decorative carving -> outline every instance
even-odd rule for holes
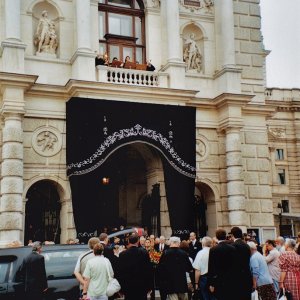
[[[181,6],[183,9],[189,12],[195,13],[198,12],[202,12],[210,14],[214,13],[213,12],[213,8],[214,4],[213,0],[180,0]],[[205,8],[205,12],[204,10]]]
[[[195,40],[195,34],[191,33],[189,37],[190,38],[187,38],[184,44],[184,54],[183,60],[185,61],[186,65],[186,69],[187,71],[192,70],[197,70],[197,72],[200,72],[202,68],[202,56],[199,48]]]
[[[284,128],[270,128],[268,129],[270,134],[276,138],[284,138],[286,137],[286,133]]]
[[[148,8],[159,8],[160,2],[160,0],[145,0],[145,6]]]
[[[197,138],[199,139],[196,140],[196,149],[197,159],[198,161],[202,161],[206,159],[208,155],[208,144],[206,140]]]
[[[40,53],[44,53],[57,56],[56,55],[56,51],[58,46],[58,41],[55,29],[55,23],[52,21],[48,19],[48,13],[46,10],[42,12],[42,16],[39,21],[38,24],[35,36],[34,37],[34,43],[37,48],[37,50],[36,54],[39,55]]]
[[[62,139],[61,135],[58,131],[57,129],[45,126],[38,129],[33,133],[32,142],[32,146],[35,151],[42,156],[52,156],[56,154],[61,150],[62,144]]]

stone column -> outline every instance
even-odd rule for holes
[[[167,57],[167,63],[163,69],[165,71],[169,73],[169,87],[174,88],[185,89],[185,65],[183,61],[182,54],[180,39],[179,13],[179,2],[172,0],[161,0],[161,16],[163,20],[165,18],[166,29]]]
[[[91,22],[91,0],[75,0],[76,10],[76,16],[77,38],[77,47],[75,52],[71,60],[73,66],[72,71],[72,76],[74,79],[83,80],[95,81],[96,76],[95,69],[95,58],[96,54],[92,52],[91,47]],[[93,20],[96,22],[98,20]]]
[[[5,0],[4,7],[5,29],[5,40],[1,44],[3,51],[2,57],[3,67],[3,71],[7,72],[20,73],[24,73],[24,56],[26,45],[21,42],[21,28],[20,21],[21,23],[20,6],[20,0]]]
[[[23,138],[22,119],[23,115],[19,113],[3,113],[4,121],[3,135],[2,162],[1,171],[2,175],[1,186],[0,217],[0,244],[4,245],[14,240],[22,241],[23,237],[23,203],[22,199],[23,187]]]
[[[242,159],[241,147],[240,132],[240,128],[232,127],[226,128],[226,156],[227,178],[228,209],[229,213],[229,222],[230,226],[237,226],[242,227],[245,231],[246,227],[247,221],[245,209],[245,190],[244,181],[242,176],[243,172]]]
[[[219,70],[226,66],[231,66],[235,65],[235,52],[234,29],[234,23],[233,4],[233,0],[215,0],[215,11],[216,33],[216,45]]]

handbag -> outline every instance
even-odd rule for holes
[[[279,299],[277,300],[292,300],[292,296],[291,292],[287,290],[284,288],[280,290],[280,291]]]
[[[106,291],[106,295],[109,297],[113,296],[116,293],[120,291],[121,287],[117,279],[112,277],[111,276],[109,270],[108,263],[105,261],[107,273],[108,275],[108,285]]]

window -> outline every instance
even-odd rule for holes
[[[73,274],[76,263],[79,256],[82,253],[87,250],[71,249],[67,250],[42,252],[42,254],[45,258],[45,262],[46,272],[47,277],[50,276],[49,279],[54,280],[59,279],[70,278],[74,277]]]
[[[276,149],[276,160],[284,160],[284,150],[282,149]]]
[[[142,0],[99,0],[98,8],[99,12],[98,14],[99,30],[99,51],[101,55],[107,52],[110,61],[110,63],[115,56],[119,61],[124,61],[126,56],[130,56],[132,62],[144,63],[146,62],[145,53],[144,6]]]
[[[9,271],[10,262],[0,262],[0,284],[5,283],[7,279],[8,269]]]
[[[285,213],[289,213],[289,200],[281,200],[282,206],[282,212]]]
[[[279,184],[284,185],[286,184],[286,182],[285,169],[278,169],[278,180]]]

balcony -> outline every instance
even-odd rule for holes
[[[111,83],[128,85],[148,87],[157,87],[168,88],[168,74],[163,72],[141,71],[143,70],[126,69],[99,65],[96,67],[97,77],[97,81],[104,83]]]

